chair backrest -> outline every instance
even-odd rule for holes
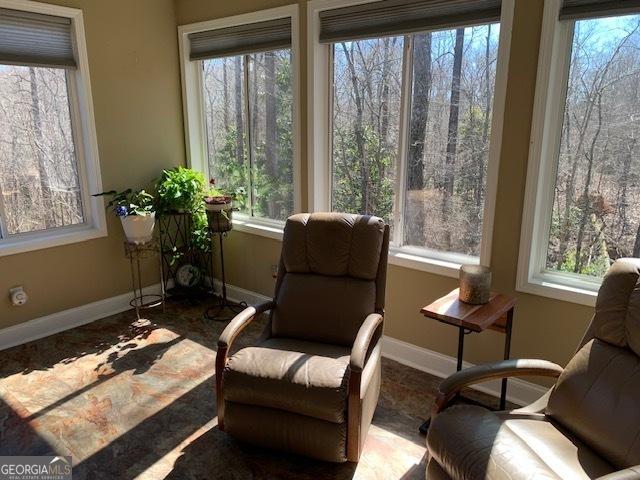
[[[277,306],[271,313],[271,336],[295,338],[341,345],[352,345],[358,330],[368,314],[376,312],[382,313],[384,308],[385,287],[389,237],[389,228],[379,217],[338,213],[295,214],[287,220],[284,231],[282,251],[274,299]]]
[[[620,259],[613,264],[605,276],[598,295],[594,316],[582,346],[568,364],[551,393],[547,409],[549,415],[617,468],[626,468],[640,463],[640,259]]]

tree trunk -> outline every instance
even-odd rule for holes
[[[633,257],[639,258],[640,256],[640,225],[639,223],[636,233],[635,241],[633,251]]]
[[[242,97],[244,93],[243,83],[243,78],[242,57],[237,55],[234,59],[234,82],[236,91],[235,94],[235,105],[236,139],[236,154],[238,165],[243,166],[245,161],[244,154],[244,133],[243,110]]]
[[[275,74],[275,52],[267,52],[265,55],[265,124],[265,161],[266,172],[270,179],[276,181],[278,176],[277,159],[277,135],[276,102],[276,92],[275,85],[276,81]],[[270,195],[268,204],[269,218],[276,218],[276,207],[274,195]]]
[[[475,192],[475,201],[479,209],[483,201],[484,193],[484,161],[485,155],[488,155],[489,144],[488,143],[488,137],[491,115],[491,111],[492,91],[490,75],[490,51],[491,23],[487,27],[487,31],[485,51],[485,70],[484,74],[485,92],[485,100],[483,116],[482,137],[482,144],[481,142],[482,153],[477,164],[477,180]]]
[[[408,151],[407,180],[408,197],[407,202],[407,220],[405,224],[405,240],[412,244],[424,245],[425,241],[424,225],[425,221],[424,214],[424,145],[429,113],[429,104],[432,79],[431,64],[431,32],[414,36],[413,69],[414,86],[412,94],[412,109],[410,127]]]
[[[450,206],[451,198],[454,193],[454,168],[456,157],[459,116],[460,92],[460,86],[462,63],[464,36],[464,28],[458,28],[456,32],[451,90],[450,105],[448,128],[446,157],[445,158],[445,168],[442,209],[442,216],[444,221],[450,213],[451,205]],[[445,243],[447,248],[451,248],[451,235],[448,229],[445,233]]]
[[[582,198],[583,203],[576,243],[576,253],[575,258],[574,273],[580,273],[582,269],[582,246],[585,234],[586,226],[591,212],[590,203],[590,187],[593,171],[593,167],[595,152],[595,145],[601,131],[602,123],[602,95],[600,91],[598,95],[598,125],[591,142],[589,153],[587,155],[588,164],[584,188]]]
[[[34,67],[29,67],[30,89],[32,105],[31,106],[31,113],[34,136],[34,152],[36,156],[39,175],[44,217],[45,227],[49,228],[53,226],[53,222],[52,213],[54,212],[52,191],[47,168],[45,164],[46,160],[43,150],[44,144],[43,138],[42,123],[39,99],[38,87],[36,73]]]
[[[390,91],[389,87],[390,65],[391,39],[387,37],[384,41],[383,71],[382,74],[382,86],[380,96],[380,129],[381,145],[383,150],[387,150],[388,144],[389,110],[389,103]],[[395,46],[395,37],[393,40]]]
[[[230,123],[229,114],[229,87],[228,83],[227,62],[227,58],[222,58],[223,66],[223,116],[224,126],[225,132],[228,132]],[[237,84],[236,89],[240,87]]]
[[[352,84],[356,106],[356,115],[354,128],[354,132],[356,144],[356,151],[360,168],[360,174],[361,190],[362,194],[360,212],[358,213],[365,214],[371,213],[369,207],[369,171],[365,151],[365,144],[363,120],[363,115],[364,107],[360,91],[360,87],[353,61],[353,42],[351,45],[351,53],[347,48],[345,43],[341,43],[347,62]]]

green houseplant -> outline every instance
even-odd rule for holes
[[[92,195],[95,196],[112,196],[111,200],[107,204],[107,209],[111,209],[120,219],[128,242],[138,244],[149,242],[152,238],[155,221],[155,214],[154,197],[143,189],[141,190],[133,190],[130,188],[120,192],[113,190]]]
[[[171,169],[165,169],[156,184],[158,215],[185,214],[191,215],[191,238],[192,246],[206,252],[210,247],[209,243],[207,218],[203,198],[205,187],[204,177],[201,172],[179,166]]]

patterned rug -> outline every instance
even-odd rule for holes
[[[359,465],[331,464],[255,447],[237,441],[216,428],[214,363],[217,339],[226,323],[203,319],[204,305],[169,303],[164,311],[146,311],[144,320],[138,320],[131,311],[103,319],[41,340],[0,352],[0,455],[72,455],[74,479],[348,479],[352,478],[393,479],[424,478],[425,440],[418,432],[418,426],[429,411],[439,378],[383,358],[383,381],[380,399]],[[252,342],[262,331],[265,319],[258,319],[237,340],[239,348]]]

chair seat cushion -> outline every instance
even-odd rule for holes
[[[453,480],[497,479],[522,480],[527,479],[590,479],[613,472],[613,467],[583,444],[569,438],[542,414],[511,412],[492,412],[481,407],[463,405],[452,407],[437,415],[432,421],[428,435],[427,444],[432,457]]]
[[[348,368],[350,356],[350,348],[286,338],[271,338],[255,346],[244,348],[231,357],[226,367],[223,379],[225,400],[238,403],[279,409],[336,423],[343,423],[346,417],[348,386]]]

